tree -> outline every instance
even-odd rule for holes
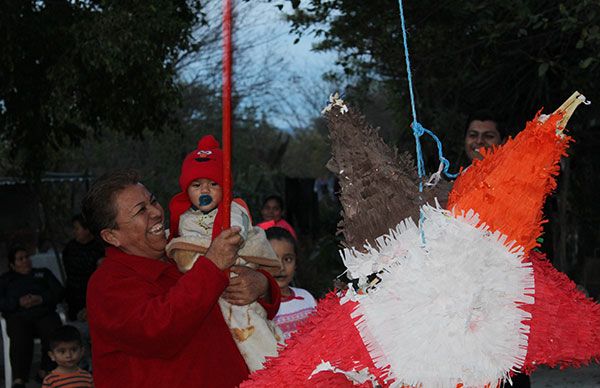
[[[412,71],[416,96],[418,120],[426,127],[435,131],[443,139],[446,156],[456,162],[462,152],[464,121],[468,112],[484,107],[494,110],[508,122],[511,132],[516,133],[542,107],[551,110],[557,107],[576,89],[593,101],[600,101],[600,2],[592,0],[566,0],[559,2],[532,0],[465,0],[460,2],[420,1],[405,0],[404,4]],[[354,80],[356,101],[371,96],[375,85],[375,98],[387,92],[389,105],[396,114],[395,120],[400,132],[393,138],[400,146],[413,144],[409,126],[411,119],[406,70],[398,3],[390,0],[355,1],[351,0],[305,0],[288,16],[292,30],[300,37],[311,33],[319,40],[314,49],[338,51],[338,63],[344,71],[343,78]],[[570,256],[556,259],[567,264],[581,264],[580,256],[592,256],[598,240],[597,223],[598,214],[592,180],[597,178],[598,153],[577,143],[570,151],[573,155],[559,184],[570,189],[559,190],[559,209],[548,217],[557,221],[560,244],[555,244],[554,254]],[[596,109],[592,107],[578,110],[569,125],[579,142],[589,143],[597,131]],[[561,269],[568,270],[570,265],[564,265]],[[436,167],[436,159],[429,169]]]
[[[180,100],[179,88],[175,75],[176,64],[182,52],[197,49],[191,40],[192,29],[202,17],[200,0],[152,0],[144,2],[129,2],[109,0],[45,1],[6,0],[0,10],[1,37],[0,70],[0,141],[6,144],[15,163],[12,171],[36,178],[47,168],[48,158],[53,150],[79,143],[89,131],[99,134],[107,130],[115,130],[126,134],[139,136],[146,131],[157,131],[172,123],[174,118],[172,113]]]
[[[483,1],[467,0],[462,2],[404,1],[408,35],[408,42],[418,106],[419,122],[443,135],[455,156],[459,152],[461,135],[465,113],[483,106],[492,107],[508,118],[515,129],[521,129],[525,120],[530,119],[540,106],[551,108],[559,105],[576,88],[594,100],[600,81],[598,73],[600,41],[600,2],[569,0],[556,4],[537,0]],[[323,0],[304,1],[289,18],[292,28],[298,35],[313,34],[318,40],[316,50],[336,50],[339,54],[338,61],[346,75],[366,80],[383,82],[392,93],[390,101],[405,132],[403,139],[409,139],[410,112],[398,4],[388,0],[359,1]]]

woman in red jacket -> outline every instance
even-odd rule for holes
[[[214,239],[205,256],[198,259],[192,269],[184,274],[179,272],[175,264],[167,259],[164,252],[166,241],[163,210],[154,197],[139,181],[135,173],[124,171],[101,177],[92,187],[83,202],[83,212],[90,229],[111,246],[106,250],[106,258],[92,277],[88,286],[88,316],[92,340],[94,376],[96,387],[130,386],[135,387],[235,387],[248,376],[248,369],[234,342],[217,303],[221,295],[233,304],[244,305],[257,300],[266,308],[270,320],[277,313],[280,300],[279,288],[273,278],[267,274],[244,267],[235,269],[239,276],[230,280],[223,272],[233,265],[241,240],[238,229],[234,227],[224,231]]]

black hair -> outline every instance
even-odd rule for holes
[[[268,201],[273,200],[275,200],[279,205],[282,211],[283,209],[284,211],[284,203],[282,197],[278,195],[269,195],[269,196],[264,199],[266,200],[264,200],[261,208],[264,208]]]
[[[135,170],[118,170],[117,171],[103,175],[94,182],[82,202],[82,212],[84,220],[89,229],[94,235],[98,236],[103,229],[117,229],[116,219],[117,215],[117,208],[115,202],[116,195],[129,186],[135,185],[140,182],[140,176]]]
[[[23,246],[16,245],[18,246],[13,246],[8,252],[8,258],[9,264],[14,265],[14,264],[16,260],[16,253],[20,251],[24,251],[27,252],[27,248],[26,250]]]
[[[277,240],[286,241],[293,245],[294,253],[298,254],[297,253],[297,244],[295,239],[290,232],[283,228],[279,227],[271,227],[266,229],[265,233],[268,240]]]
[[[81,346],[83,345],[82,336],[78,329],[73,326],[69,325],[63,325],[52,332],[48,338],[49,348],[52,351],[62,343],[69,343],[74,342]]]
[[[500,118],[490,110],[478,110],[470,113],[468,117],[464,129],[464,133],[466,137],[469,126],[473,121],[491,121],[496,124],[496,128],[502,140],[506,139],[507,131],[505,125],[502,119]]]

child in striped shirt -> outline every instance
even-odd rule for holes
[[[49,357],[59,365],[46,376],[41,387],[56,388],[94,388],[92,375],[79,367],[79,363],[83,356],[84,350],[82,338],[80,333],[75,327],[68,325],[64,325],[53,332],[49,339]]]

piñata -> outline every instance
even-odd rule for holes
[[[370,386],[475,387],[496,386],[518,371],[532,372],[539,365],[578,366],[600,358],[600,306],[582,294],[540,254],[532,251],[541,232],[543,202],[555,185],[559,159],[564,155],[570,139],[564,132],[566,121],[574,109],[585,98],[577,94],[549,117],[536,116],[521,133],[500,147],[487,153],[457,179],[446,211],[439,206],[422,205],[419,211],[419,223],[390,211],[390,207],[368,207],[370,218],[382,218],[391,225],[384,235],[364,235],[375,229],[354,228],[352,241],[367,241],[363,246],[348,245],[341,253],[350,278],[357,280],[358,286],[330,295],[319,304],[316,315],[300,328],[278,357],[269,361],[265,370],[255,373],[241,386],[340,386],[349,385]],[[373,169],[364,170],[364,157],[352,164],[352,158],[343,158],[336,154],[335,141],[337,134],[333,134],[335,167],[342,178],[353,172],[357,178],[370,183],[357,193],[373,199],[375,192],[387,192],[383,186],[398,178],[388,159],[376,158],[384,152],[380,144],[362,151],[351,151],[358,155],[371,155],[385,167],[375,182]],[[332,132],[351,125],[372,137],[377,135],[344,104],[336,100],[325,113]],[[350,208],[344,204],[344,229],[349,229],[361,207],[360,201],[355,200]],[[409,183],[414,174],[404,173],[409,202],[419,197],[416,186]],[[355,188],[351,179],[342,188],[342,203]]]

